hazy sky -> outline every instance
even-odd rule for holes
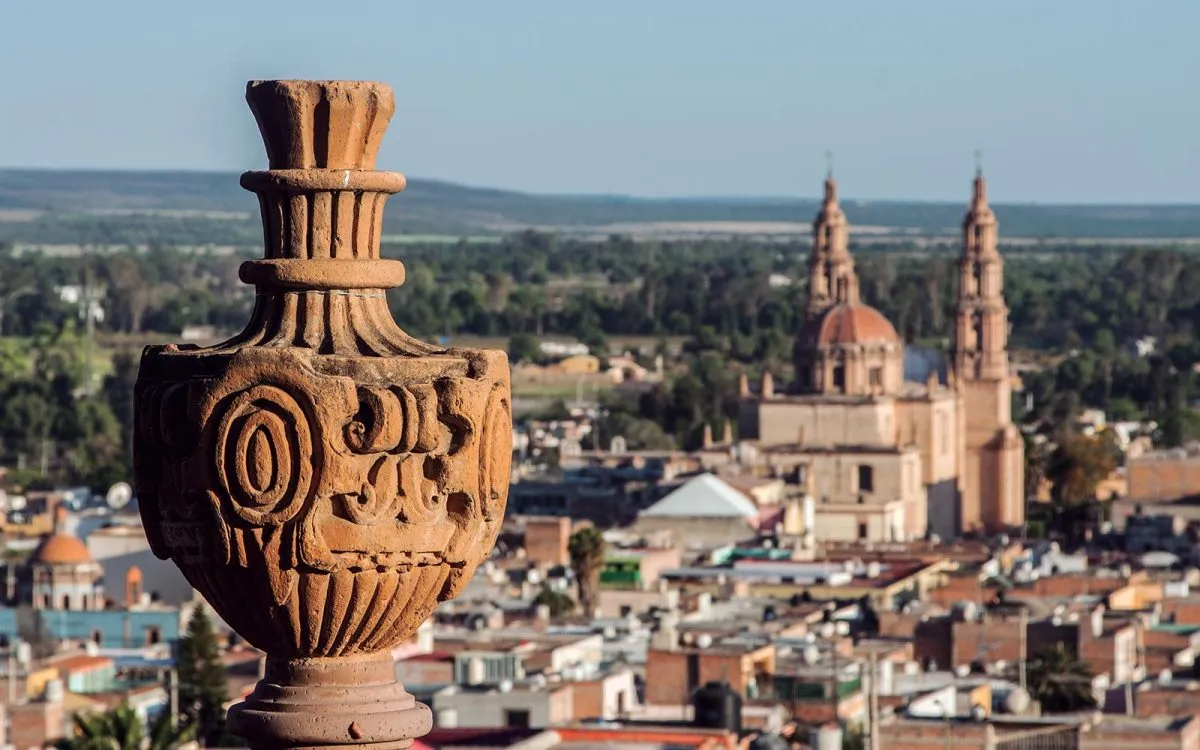
[[[799,0],[344,0],[239,0],[0,0],[0,166],[241,170],[266,163],[242,91],[247,78],[378,78],[395,86],[397,109],[380,164],[415,176],[534,191],[649,195],[816,195],[829,149],[845,197],[965,200],[975,147],[982,148],[993,196],[998,201],[1081,202],[1200,202],[1200,3],[1195,0],[900,0],[803,2]]]

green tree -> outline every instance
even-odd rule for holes
[[[562,617],[572,612],[575,608],[575,602],[566,594],[552,589],[544,583],[541,589],[533,601],[535,606],[548,606],[550,617],[556,619]]]
[[[1033,498],[1037,496],[1042,481],[1046,476],[1048,457],[1044,442],[1035,441],[1032,436],[1023,433],[1025,468],[1024,466],[1025,494],[1026,498]]]
[[[586,526],[573,533],[568,546],[570,564],[575,577],[578,590],[578,600],[585,616],[590,617],[595,610],[599,600],[599,575],[604,563],[606,548],[606,543],[600,530],[592,526]]]
[[[1081,661],[1062,644],[1055,644],[1038,652],[1027,666],[1027,687],[1031,696],[1040,703],[1044,713],[1054,713],[1076,711],[1094,707],[1096,702],[1092,692],[1093,675],[1087,664]]]
[[[595,445],[596,431],[585,438],[584,447],[596,450],[607,450],[612,439],[619,436],[624,437],[628,450],[671,450],[674,446],[674,442],[655,421],[634,416],[624,411],[609,411],[604,414],[600,421],[598,432],[605,445]]]
[[[1107,417],[1116,422],[1125,421],[1136,421],[1142,419],[1142,413],[1136,402],[1131,398],[1122,396],[1112,399],[1109,404]]]
[[[591,354],[602,359],[609,355],[609,344],[607,339],[603,332],[597,327],[593,327],[587,326],[578,335],[579,341],[587,346]]]
[[[1062,439],[1050,454],[1046,464],[1046,476],[1053,484],[1052,497],[1059,506],[1070,507],[1080,505],[1094,498],[1097,485],[1111,474],[1117,465],[1117,453],[1110,439],[1102,434],[1098,436],[1072,435]]]
[[[861,726],[855,726],[848,729],[843,733],[842,750],[864,750],[866,747],[865,735]]]
[[[121,444],[121,425],[106,402],[99,398],[92,397],[77,400],[60,410],[61,421],[68,423],[70,432],[69,438],[74,447],[73,454],[76,479],[99,491],[129,476],[129,456]]]
[[[508,343],[508,352],[510,359],[513,363],[533,363],[541,360],[541,351],[537,337],[528,333],[516,333],[511,336]]]
[[[55,409],[41,385],[32,380],[14,381],[6,390],[0,400],[4,407],[0,412],[0,441],[9,457],[23,454],[34,461],[42,451],[55,420]]]
[[[134,710],[128,704],[124,703],[105,713],[86,713],[76,714],[73,718],[73,735],[54,742],[54,747],[60,750],[141,750],[145,735],[142,723]]]
[[[32,362],[29,355],[28,346],[22,341],[10,338],[0,338],[0,383],[29,377],[32,370]]]
[[[177,666],[180,711],[190,724],[195,727],[197,737],[204,739],[218,735],[223,731],[224,705],[228,700],[226,677],[216,633],[206,607],[197,606],[192,613],[185,635],[179,640]]]
[[[128,351],[120,351],[112,357],[112,372],[104,380],[102,394],[120,424],[120,437],[123,450],[127,455],[131,454],[134,412],[133,403],[134,386],[136,382],[139,362],[134,354]]]
[[[195,726],[173,722],[169,711],[163,710],[150,723],[147,733],[149,741],[149,746],[146,750],[174,750],[187,743],[192,741],[195,736]]]
[[[191,727],[172,726],[169,712],[163,711],[152,721],[147,729],[133,708],[126,703],[122,703],[105,713],[83,713],[74,715],[71,735],[55,742],[52,747],[62,750],[174,750],[191,740],[193,733]]]

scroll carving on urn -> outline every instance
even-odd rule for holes
[[[403,745],[429,721],[410,712],[403,730],[385,721],[344,723],[362,706],[331,706],[277,689],[300,685],[354,684],[337,660],[380,655],[410,636],[439,603],[457,594],[492,548],[504,514],[512,453],[508,362],[503,352],[436,348],[404,333],[391,318],[384,292],[403,282],[403,264],[378,257],[383,202],[405,185],[401,174],[373,171],[375,156],[393,108],[391,90],[380,83],[251,82],[246,93],[265,140],[271,170],[243,174],[242,185],[258,194],[264,225],[265,259],[245,263],[240,276],[257,288],[255,311],[244,332],[215,348],[149,347],[143,357],[137,388],[136,465],[139,501],[153,553],[173,560],[231,627],[270,656],[274,668],[235,720],[255,746]],[[334,718],[317,728],[305,711]],[[297,715],[285,721],[271,712]]]

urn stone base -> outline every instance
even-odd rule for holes
[[[355,746],[383,750],[400,750],[411,746],[413,739],[427,733],[433,727],[429,707],[418,702],[396,682],[394,663],[389,652],[361,656],[288,660],[268,658],[265,676],[246,700],[229,709],[230,730],[244,738],[254,750],[269,750]]]

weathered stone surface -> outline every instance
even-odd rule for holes
[[[243,333],[212,348],[156,346],[144,352],[137,390],[135,466],[139,503],[152,550],[173,561],[234,629],[269,655],[268,674],[247,702],[231,710],[232,726],[256,747],[366,746],[403,747],[429,728],[429,712],[395,684],[389,649],[410,636],[439,602],[455,596],[493,546],[505,510],[511,455],[510,373],[504,352],[437,348],[403,333],[390,316],[384,291],[403,282],[403,264],[378,257],[383,203],[405,185],[400,174],[372,170],[394,104],[390,88],[378,83],[275,81],[249,83],[246,95],[264,137],[271,170],[243,174],[242,184],[260,196],[266,258],[244,264],[240,277],[257,288],[256,310]]]

